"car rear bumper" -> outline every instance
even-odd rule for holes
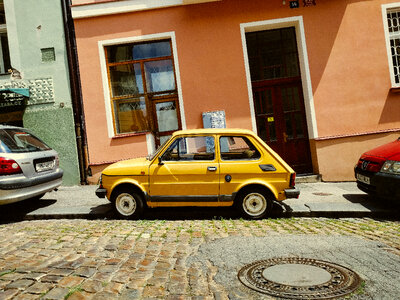
[[[361,182],[360,180],[357,180],[357,185],[359,189],[369,194],[374,195],[381,198],[396,200],[400,200],[400,175],[381,173],[382,172],[374,173],[368,172],[357,169],[355,169],[355,176],[357,179],[357,174],[360,174],[368,178],[369,178],[369,184],[365,182]]]
[[[298,198],[300,194],[300,190],[296,188],[290,188],[292,189],[287,189],[283,190],[285,191],[286,198]]]
[[[0,205],[5,204],[16,202],[35,197],[50,191],[54,190],[62,184],[62,179],[63,173],[62,169],[58,169],[56,172],[31,179],[24,176],[11,176],[8,178],[0,178]]]
[[[5,176],[0,179],[0,190],[12,190],[32,187],[38,185],[49,182],[57,180],[62,178],[63,174],[63,170],[59,168],[54,172],[47,174],[45,174],[31,178],[25,177],[24,175],[18,176]]]

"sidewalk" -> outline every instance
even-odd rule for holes
[[[398,216],[400,208],[398,204],[385,202],[370,197],[358,189],[355,182],[328,183],[319,182],[315,183],[299,183],[295,186],[301,190],[299,199],[288,199],[275,206],[271,216],[278,217],[377,217],[383,216],[388,217]],[[87,186],[60,187],[58,191],[54,191],[47,194],[39,201],[30,203],[21,202],[2,207],[3,217],[17,212],[20,219],[28,220],[33,219],[74,218],[87,218],[91,219],[106,218],[114,218],[112,206],[108,200],[96,198],[95,191],[98,186],[91,185]],[[200,210],[206,218],[214,214],[228,218],[235,217],[232,212],[226,209],[205,208]],[[144,217],[157,218],[172,218],[169,208],[164,209],[150,209]],[[182,212],[174,208],[174,214],[180,215],[184,218],[194,210],[190,209]]]

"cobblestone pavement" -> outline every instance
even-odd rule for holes
[[[357,272],[365,282],[359,290],[350,297],[356,299],[393,299],[398,297],[400,290],[398,283],[400,276],[400,221],[360,219],[292,218],[251,221],[240,219],[170,220],[144,220],[132,221],[110,220],[51,220],[27,221],[0,225],[0,299],[223,299],[270,299],[243,286],[237,281],[236,273],[246,264],[257,260],[283,256],[311,256],[347,266]]]

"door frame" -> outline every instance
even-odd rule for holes
[[[299,61],[303,93],[309,139],[316,139],[318,136],[313,95],[312,90],[307,50],[305,39],[304,26],[302,16],[293,17],[246,23],[240,24],[240,28],[241,34],[244,59],[250,109],[252,126],[252,130],[258,134],[257,129],[253,93],[250,71],[248,54],[246,40],[246,33],[251,32],[290,27],[295,27]]]

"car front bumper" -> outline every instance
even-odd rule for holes
[[[7,178],[0,178],[0,205],[5,204],[16,202],[32,198],[53,190],[60,186],[62,183],[63,169],[57,169],[57,171],[52,173],[31,179],[27,178],[24,176],[14,176]]]
[[[357,174],[359,174],[365,177],[369,178],[369,184],[365,182],[357,181],[357,185],[359,189],[369,194],[374,195],[378,197],[387,199],[400,200],[400,175],[384,173],[379,172],[373,173],[361,170],[356,168],[355,171],[355,176],[357,180]]]
[[[95,192],[97,197],[100,198],[106,198],[107,192],[107,190],[103,188],[99,187],[100,188],[97,188]]]

